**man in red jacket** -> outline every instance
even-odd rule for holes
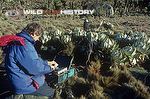
[[[53,89],[49,87],[45,81],[45,74],[52,72],[58,65],[55,61],[47,62],[49,61],[43,60],[38,56],[38,55],[34,47],[35,41],[40,39],[38,38],[41,36],[42,28],[39,24],[35,23],[30,23],[19,33],[12,37],[8,35],[9,39],[6,39],[5,42],[7,44],[1,44],[6,46],[5,47],[4,52],[6,53],[5,60],[5,65],[8,76],[10,81],[13,88],[13,92],[18,95],[23,95],[23,96],[27,95],[42,96],[53,97],[54,91]]]

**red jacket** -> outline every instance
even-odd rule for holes
[[[19,41],[19,44],[23,46],[25,45],[24,38],[14,35],[3,35],[5,36],[1,36],[0,39],[0,46],[3,46],[1,47],[9,45],[11,42],[15,41]]]

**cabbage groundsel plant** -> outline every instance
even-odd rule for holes
[[[45,45],[45,43],[53,39],[58,39],[64,45],[69,44],[67,43],[71,42],[76,46],[81,42],[86,39],[87,40],[87,44],[86,46],[90,48],[88,49],[85,48],[84,50],[88,50],[89,54],[94,53],[94,49],[95,50],[93,46],[95,44],[97,48],[96,50],[103,52],[103,51],[110,52],[111,54],[111,55],[107,57],[110,57],[112,62],[113,63],[117,65],[128,65],[132,66],[137,65],[142,62],[143,62],[145,58],[148,58],[148,56],[150,53],[150,38],[145,34],[147,33],[140,32],[134,31],[136,32],[130,31],[123,33],[117,32],[113,34],[108,33],[106,33],[110,31],[101,32],[103,31],[85,31],[80,28],[75,28],[75,29],[64,32],[61,32],[60,30],[51,28],[46,30],[45,30],[41,38],[43,45],[44,45],[49,48],[50,48],[49,45]],[[82,46],[83,45],[79,46],[82,47]],[[91,57],[89,56],[88,56],[89,58]]]
[[[65,96],[73,95],[76,97],[91,98],[95,97],[95,99],[99,99],[99,97],[111,97],[116,96],[115,91],[118,97],[123,97],[130,94],[134,97],[147,97],[145,99],[149,96],[148,87],[134,77],[129,70],[131,69],[126,66],[137,66],[141,64],[147,58],[150,53],[150,38],[146,34],[146,33],[134,31],[128,31],[123,33],[121,32],[115,32],[111,33],[108,30],[104,31],[98,30],[100,31],[85,31],[80,28],[75,28],[72,30],[68,30],[63,32],[55,28],[47,28],[43,33],[41,38],[42,44],[42,50],[46,50],[46,55],[56,54],[54,55],[56,56],[60,54],[65,55],[74,56],[74,60],[73,65],[76,69],[78,75],[68,80],[64,83],[65,85],[61,88],[57,88],[62,91],[57,92],[58,96],[61,97],[61,93],[66,93],[67,95]],[[135,96],[127,91],[127,90],[131,90],[137,94]],[[72,91],[68,91],[68,89],[71,90]],[[72,93],[68,95],[67,93]]]

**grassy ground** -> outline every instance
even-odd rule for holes
[[[149,33],[150,31],[150,17],[148,16],[144,16],[144,15],[142,16],[127,16],[119,17],[117,16],[113,18],[107,18],[103,17],[97,18],[89,17],[89,22],[90,20],[91,24],[96,26],[99,25],[102,20],[104,20],[113,24],[114,24],[115,28],[115,30],[119,30],[120,31],[132,29],[133,30],[143,31],[147,33]],[[38,19],[34,18],[34,22],[35,21],[40,23],[44,28],[49,27],[54,27],[59,29],[63,31],[63,30],[67,29],[71,29],[75,27],[82,27],[83,25],[83,20],[78,18],[74,19],[73,18],[72,16],[67,16],[69,17],[59,17],[55,19],[54,17],[40,18]],[[11,33],[18,32],[28,23],[32,22],[33,20],[29,19],[29,18],[21,20],[19,20],[15,21],[7,18],[1,17],[0,20],[0,34],[7,34]]]
[[[31,20],[32,17],[29,17],[22,20],[14,20],[7,18],[6,17],[1,15],[2,17],[0,19],[0,35],[9,34],[11,34],[19,32],[23,29],[26,25],[27,24],[34,21],[40,23],[44,28],[45,29],[49,27],[60,29],[62,31],[64,31],[68,29],[72,29],[76,27],[81,27],[82,29],[83,23],[84,21],[82,19],[76,18],[74,20],[72,16],[64,17],[57,17],[55,20],[55,17],[51,17],[37,18],[33,18],[35,19]],[[150,35],[150,17],[142,15],[143,16],[124,16],[122,17],[116,16],[113,18],[100,17],[95,18],[93,17],[89,17],[89,20],[93,26],[98,27],[102,20],[104,20],[111,23],[115,26],[115,31],[123,31],[121,32],[128,30],[136,30],[140,31],[145,32],[149,35]]]
[[[145,97],[149,97],[149,92],[147,92],[147,86],[144,85],[143,82],[139,81],[128,72],[127,68],[120,69],[114,68],[116,69],[112,70],[112,75],[107,77],[103,75],[96,72],[91,71],[89,70],[95,70],[94,66],[93,64],[93,69],[92,68],[88,69],[88,76],[86,79],[78,78],[74,78],[76,82],[75,82],[71,85],[69,85],[73,88],[78,88],[83,85],[83,87],[85,86],[89,86],[89,93],[86,93],[85,96],[79,95],[76,93],[79,98],[87,96],[90,98],[91,97],[98,96],[102,97],[102,98],[107,96],[107,95],[103,93],[107,93],[112,94],[113,98],[114,99],[124,99],[123,96],[117,96],[117,94],[122,94],[123,92],[130,91],[126,93],[123,94],[133,96],[132,92],[133,93],[139,97],[144,97],[143,99],[147,99]],[[37,18],[35,18],[32,20],[29,18],[21,20],[12,20],[5,17],[1,17],[0,20],[0,35],[16,33],[21,31],[26,25],[34,20],[34,21],[39,23],[46,29],[49,27],[56,28],[62,31],[64,31],[67,29],[72,29],[76,27],[82,27],[83,25],[83,20],[78,18],[74,19],[71,15],[71,17],[59,17],[55,19],[55,17]],[[131,30],[145,32],[150,35],[150,17],[148,16],[127,16],[119,17],[117,16],[113,18],[108,18],[102,17],[98,18],[89,17],[89,20],[93,26],[97,27],[101,22],[103,20],[104,20],[111,23],[115,26],[114,29],[116,31],[122,31]],[[0,56],[0,63],[3,58],[1,54]],[[136,72],[135,72],[131,70],[136,76]],[[122,97],[123,98],[118,98],[118,97]],[[95,99],[99,99],[97,98],[95,97]],[[95,79],[92,78],[94,77]]]

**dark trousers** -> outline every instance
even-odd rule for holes
[[[54,89],[51,88],[51,86],[50,88],[46,82],[42,85],[44,86],[42,86],[36,91],[30,94],[31,95],[40,96],[44,96],[53,97],[54,93]]]
[[[42,85],[44,86],[42,86],[36,91],[30,94],[22,94],[16,95],[14,94],[8,97],[4,97],[3,99],[53,99],[54,93],[54,89],[51,88],[51,86],[50,88],[46,82]]]

